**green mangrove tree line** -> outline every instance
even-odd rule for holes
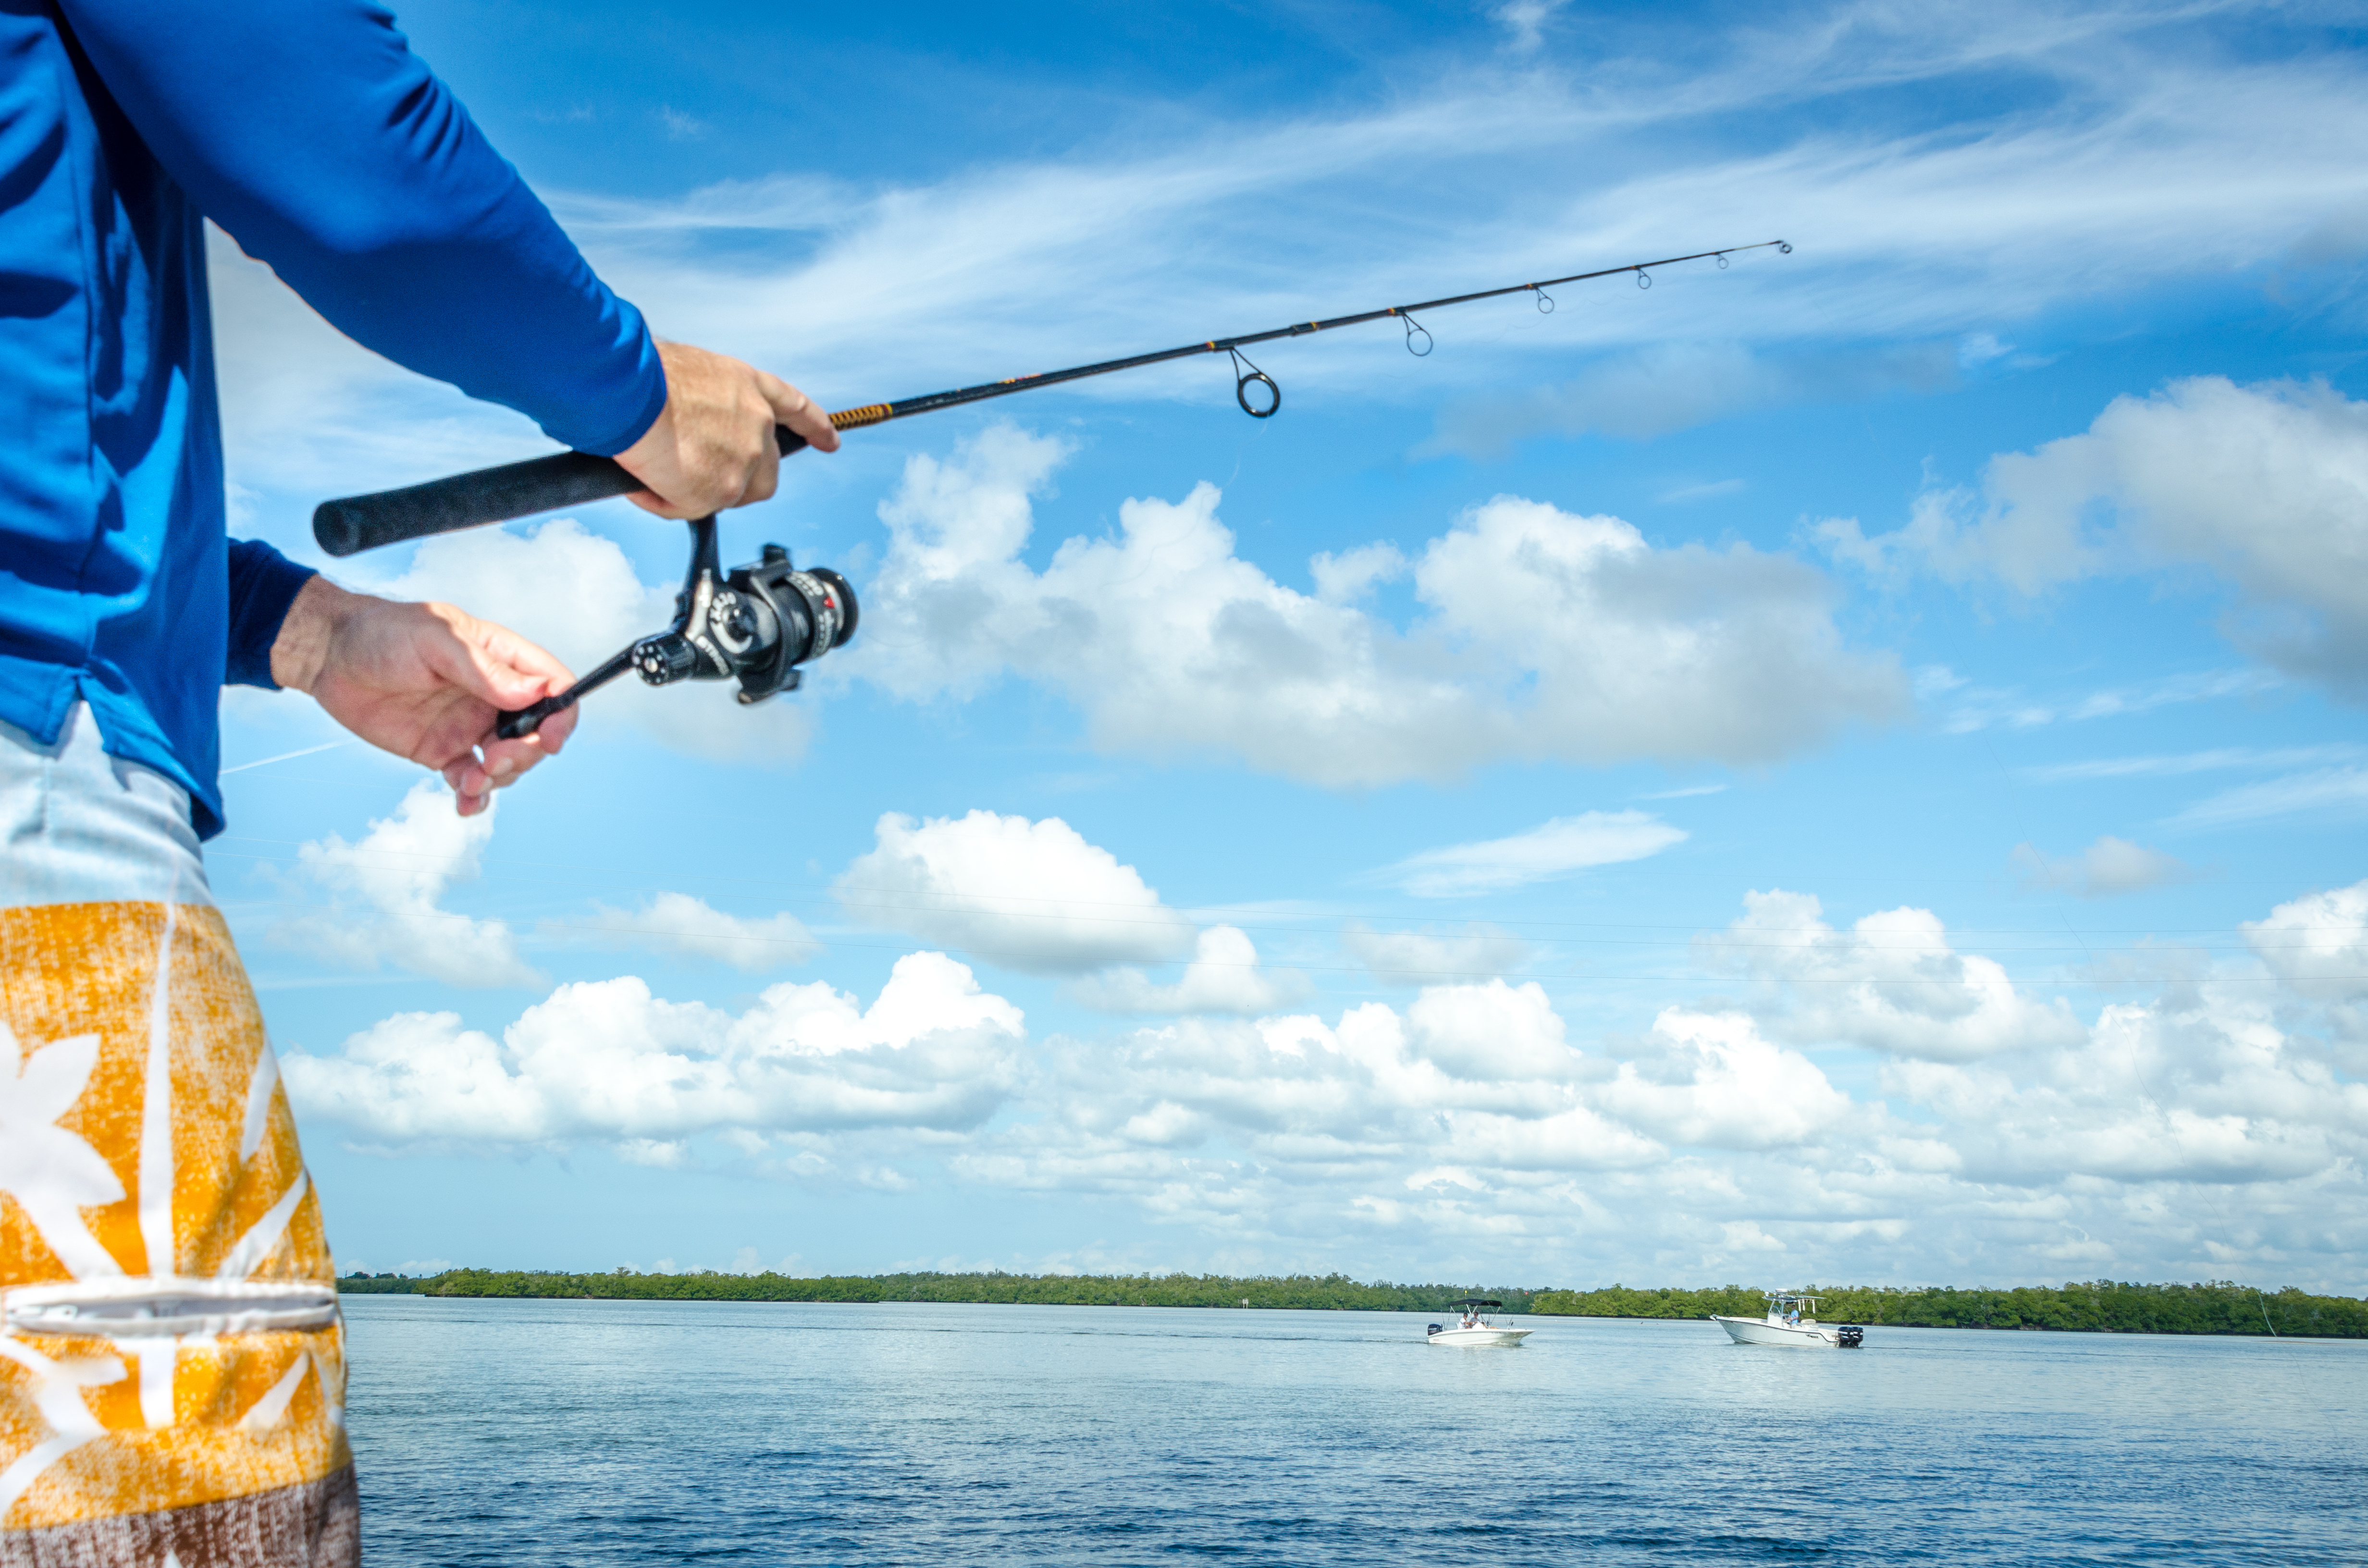
[[[774,1274],[506,1271],[467,1268],[423,1278],[354,1275],[338,1281],[342,1291],[434,1296],[753,1301],[930,1302],[1372,1311],[1440,1312],[1456,1297],[1475,1294],[1500,1299],[1513,1313],[1696,1320],[1713,1313],[1756,1316],[1764,1309],[1761,1290],[1737,1285],[1697,1290],[1611,1286],[1588,1290],[1360,1282],[1341,1275],[1240,1278],[1189,1274],[1105,1276],[924,1272],[806,1278]],[[2146,1284],[2101,1281],[2007,1289],[1815,1287],[1822,1320],[1873,1325],[2136,1333],[2368,1337],[2368,1301],[2285,1290],[2269,1293],[2236,1283]]]
[[[1435,1312],[1461,1295],[1478,1294],[1503,1300],[1509,1311],[1529,1312],[1533,1291],[1508,1288],[1362,1283],[1340,1275],[1239,1278],[1185,1274],[1126,1276],[907,1273],[866,1277],[791,1278],[772,1273],[645,1274],[624,1269],[604,1274],[459,1269],[423,1278],[353,1276],[338,1281],[350,1293],[404,1293],[447,1297],[503,1297],[870,1302],[885,1301]]]

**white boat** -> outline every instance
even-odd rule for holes
[[[1432,1345],[1516,1347],[1533,1331],[1515,1329],[1489,1324],[1486,1313],[1502,1309],[1501,1301],[1469,1296],[1451,1303],[1459,1314],[1453,1324],[1429,1324],[1426,1339]]]
[[[1820,1324],[1814,1314],[1818,1297],[1794,1292],[1771,1292],[1767,1296],[1768,1309],[1763,1318],[1756,1319],[1712,1314],[1710,1319],[1723,1326],[1735,1343],[1806,1347],[1861,1347],[1864,1329],[1858,1325]]]

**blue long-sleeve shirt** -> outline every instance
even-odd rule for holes
[[[268,649],[306,573],[261,544],[228,545],[201,219],[210,217],[346,334],[398,363],[528,415],[564,445],[609,455],[627,448],[657,418],[666,392],[655,345],[639,312],[603,286],[554,221],[396,30],[390,12],[365,0],[0,0],[0,720],[52,742],[74,700],[89,702],[110,754],[156,769],[188,789],[199,835],[220,831],[217,710],[224,679],[269,686]]]

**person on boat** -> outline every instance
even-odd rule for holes
[[[209,218],[352,339],[404,366],[529,415],[561,443],[616,458],[644,482],[649,510],[692,517],[772,494],[777,421],[825,451],[838,444],[829,422],[794,387],[734,359],[655,339],[640,312],[612,292],[372,0],[5,0],[0,16],[0,1562],[278,1568],[358,1561],[357,1490],[342,1423],[344,1361],[329,1249],[252,991],[207,884],[199,844],[223,828],[216,717],[224,683],[303,690],[356,735],[442,773],[465,816],[562,748],[573,710],[518,742],[493,736],[494,715],[561,689],[570,675],[548,652],[460,609],[349,594],[257,541],[228,541],[205,256]]]

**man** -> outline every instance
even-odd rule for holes
[[[200,216],[211,218],[348,335],[404,365],[528,414],[566,445],[615,456],[647,484],[641,504],[665,516],[693,517],[772,494],[777,421],[834,450],[830,424],[794,388],[734,360],[654,339],[637,311],[604,287],[537,200],[370,0],[0,0],[0,1565],[350,1563],[359,1554],[355,1482],[342,1426],[343,1354],[328,1248],[252,993],[206,883],[198,845],[222,827],[215,712],[224,680],[302,689],[364,739],[441,771],[466,815],[562,746],[573,710],[515,743],[492,736],[493,715],[559,690],[569,674],[542,649],[447,606],[393,604],[345,592],[257,543],[227,543]]]

